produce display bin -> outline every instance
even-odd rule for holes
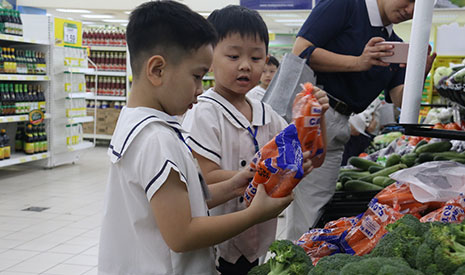
[[[368,207],[369,202],[374,198],[379,191],[352,192],[342,191],[336,191],[332,198],[323,208],[317,221],[312,228],[323,228],[326,223],[330,221],[336,220],[342,217],[349,217],[356,216],[366,211]]]

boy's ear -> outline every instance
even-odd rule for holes
[[[268,63],[270,59],[270,55],[269,54],[266,56],[265,63],[265,64],[269,64]]]
[[[162,83],[162,77],[164,74],[164,70],[166,67],[166,61],[163,57],[163,56],[158,55],[154,55],[149,58],[146,64],[146,71],[147,79],[155,86],[160,86]]]

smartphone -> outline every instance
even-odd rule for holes
[[[386,42],[381,42],[376,45],[394,45],[394,49],[389,50],[394,52],[394,55],[380,58],[383,62],[390,63],[407,63],[408,51],[409,47],[409,43],[402,42],[388,41],[384,41]]]

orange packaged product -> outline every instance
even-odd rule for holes
[[[256,171],[251,183],[248,186],[243,196],[247,205],[249,206],[257,190],[258,184],[263,184],[268,195],[272,197],[284,197],[290,194],[303,177],[303,161],[302,152],[310,151],[310,157],[313,158],[324,153],[324,142],[320,127],[322,108],[315,96],[312,94],[313,88],[312,84],[306,83],[303,91],[296,95],[293,107],[293,122],[270,141],[257,152],[249,166]]]
[[[444,206],[424,216],[419,220],[422,222],[432,222],[437,221],[445,223],[461,223],[465,218],[465,197],[463,194],[458,197],[454,199],[447,201]]]
[[[401,209],[400,205],[405,204],[415,203],[417,202],[413,196],[412,191],[411,193],[409,184],[397,183],[393,183],[381,191],[376,195],[374,199],[381,204],[389,205],[397,210]]]
[[[381,204],[372,200],[367,210],[356,225],[352,228],[341,242],[341,245],[345,252],[349,254],[364,255],[370,252],[387,232],[385,226],[396,221],[404,215],[396,211],[390,206]]]
[[[303,161],[302,150],[299,142],[295,125],[291,124],[282,131],[264,146],[256,154],[250,165],[256,172],[251,182],[248,186],[243,196],[247,205],[251,205],[250,204],[257,191],[258,184],[263,184],[268,195],[272,197],[283,197],[289,195],[294,187],[298,184],[304,175],[303,168]]]
[[[298,136],[302,146],[302,152],[310,151],[310,157],[312,158],[324,153],[324,142],[320,127],[322,108],[315,96],[313,94],[314,89],[312,83],[305,83],[303,86],[303,91],[297,94],[293,104],[292,114],[293,122],[297,126]]]

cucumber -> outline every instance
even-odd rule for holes
[[[343,186],[341,182],[337,182],[336,184],[336,188],[335,191],[342,191],[343,190]]]
[[[437,156],[442,157],[448,159],[465,159],[465,155],[462,154],[455,151],[447,151],[445,152],[434,153],[432,154],[436,157]]]
[[[356,167],[365,171],[367,171],[370,166],[372,166],[376,165],[381,167],[383,167],[375,162],[365,159],[357,157],[352,157],[350,158],[349,158],[348,162],[355,167]]]
[[[365,176],[369,175],[369,173],[368,171],[358,172],[353,172],[347,171],[349,172],[343,172],[339,174],[339,178],[342,179],[344,177],[348,177],[352,179],[358,179]]]
[[[447,161],[451,159],[441,156],[434,156],[434,161]]]
[[[398,154],[394,154],[396,153],[392,154],[387,158],[386,163],[386,167],[389,167],[397,164],[401,162],[401,156]]]
[[[385,169],[379,171],[362,178],[360,178],[360,180],[365,181],[371,183],[375,177],[380,176],[386,176],[386,177],[395,172],[402,169],[407,168],[407,166],[406,165],[401,163],[402,164],[397,164],[393,166],[385,168]]]
[[[424,145],[428,144],[429,143],[425,140],[423,139],[419,141],[415,147],[413,151],[414,153],[417,152],[418,148],[419,148]]]
[[[420,147],[416,150],[416,153],[424,153],[429,152],[427,153],[443,152],[448,151],[451,149],[452,145],[450,141],[441,141],[443,142],[429,143]]]
[[[432,161],[434,160],[434,155],[432,153],[424,152],[425,153],[420,153],[418,157],[419,164],[420,163],[422,163]]]
[[[410,153],[403,155],[401,158],[401,163],[405,164],[408,167],[410,167],[414,165],[415,161],[417,158],[417,154],[415,153]]]
[[[383,189],[384,188],[377,185],[374,185],[374,184],[359,180],[351,180],[347,182],[346,182],[344,186],[344,189],[347,191],[379,191]]]
[[[356,169],[340,168],[339,173],[348,172],[361,172],[364,170]]]
[[[353,179],[347,176],[343,176],[338,180],[343,184],[344,184],[348,181]]]
[[[384,167],[376,165],[372,166],[371,165],[368,169],[369,173],[374,173],[376,172],[384,169]]]
[[[388,177],[382,176],[378,176],[373,179],[373,184],[383,187],[383,188],[386,187],[395,182],[396,181]]]

